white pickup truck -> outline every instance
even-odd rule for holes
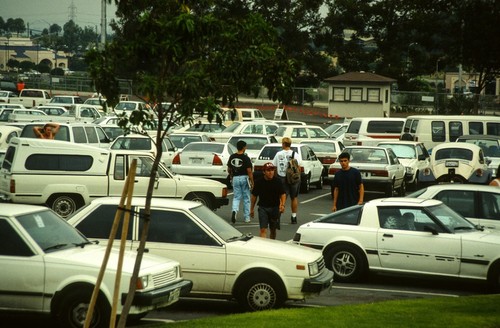
[[[78,104],[73,104],[75,105],[70,105],[68,111],[60,115],[44,115],[44,116],[32,114],[28,114],[24,113],[20,114],[13,113],[8,116],[8,122],[36,122],[40,121],[51,122],[56,122],[69,123],[73,122],[84,123],[92,123],[96,119],[101,118],[101,115],[98,111],[97,107],[92,105]]]
[[[34,107],[48,104],[50,102],[51,98],[49,91],[41,89],[24,89],[19,92],[19,97],[9,99],[9,103],[16,104],[20,104],[27,108],[31,108]]]
[[[127,150],[108,150],[86,145],[54,140],[22,138],[13,138],[10,143],[0,170],[0,199],[15,203],[47,205],[62,217],[67,217],[78,209],[96,198],[106,196],[121,196],[132,159],[137,159],[137,166],[134,189],[134,196],[146,196],[152,166],[154,158],[150,153]],[[213,210],[229,203],[226,184],[203,178],[175,175],[160,163],[152,196],[163,198],[173,198],[198,201]]]

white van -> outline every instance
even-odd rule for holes
[[[405,123],[405,118],[395,118],[373,117],[352,118],[343,139],[343,144],[346,146],[375,146],[382,141],[390,141],[399,140]]]
[[[430,149],[443,142],[455,142],[457,138],[463,135],[495,135],[500,136],[500,117],[494,116],[472,115],[416,115],[414,116],[408,116],[404,127],[404,131],[401,137],[405,136],[405,140],[411,139],[415,141],[423,142],[426,148]]]
[[[222,108],[224,125],[228,126],[235,122],[251,121],[258,120],[265,120],[264,116],[260,110],[255,108]]]

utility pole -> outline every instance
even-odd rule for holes
[[[101,49],[104,49],[104,46],[106,42],[106,0],[101,0],[101,43],[100,45]]]

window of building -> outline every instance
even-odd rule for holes
[[[345,101],[345,88],[333,88],[333,100],[336,101]]]
[[[351,88],[350,91],[350,101],[353,102],[361,102],[362,100],[362,89],[360,88]]]
[[[368,102],[380,102],[380,89],[369,89],[367,90],[368,94]]]

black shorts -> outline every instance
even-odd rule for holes
[[[259,225],[261,229],[267,228],[272,229],[277,229],[278,223],[280,216],[279,206],[271,207],[265,207],[259,206],[258,210],[259,220]]]

